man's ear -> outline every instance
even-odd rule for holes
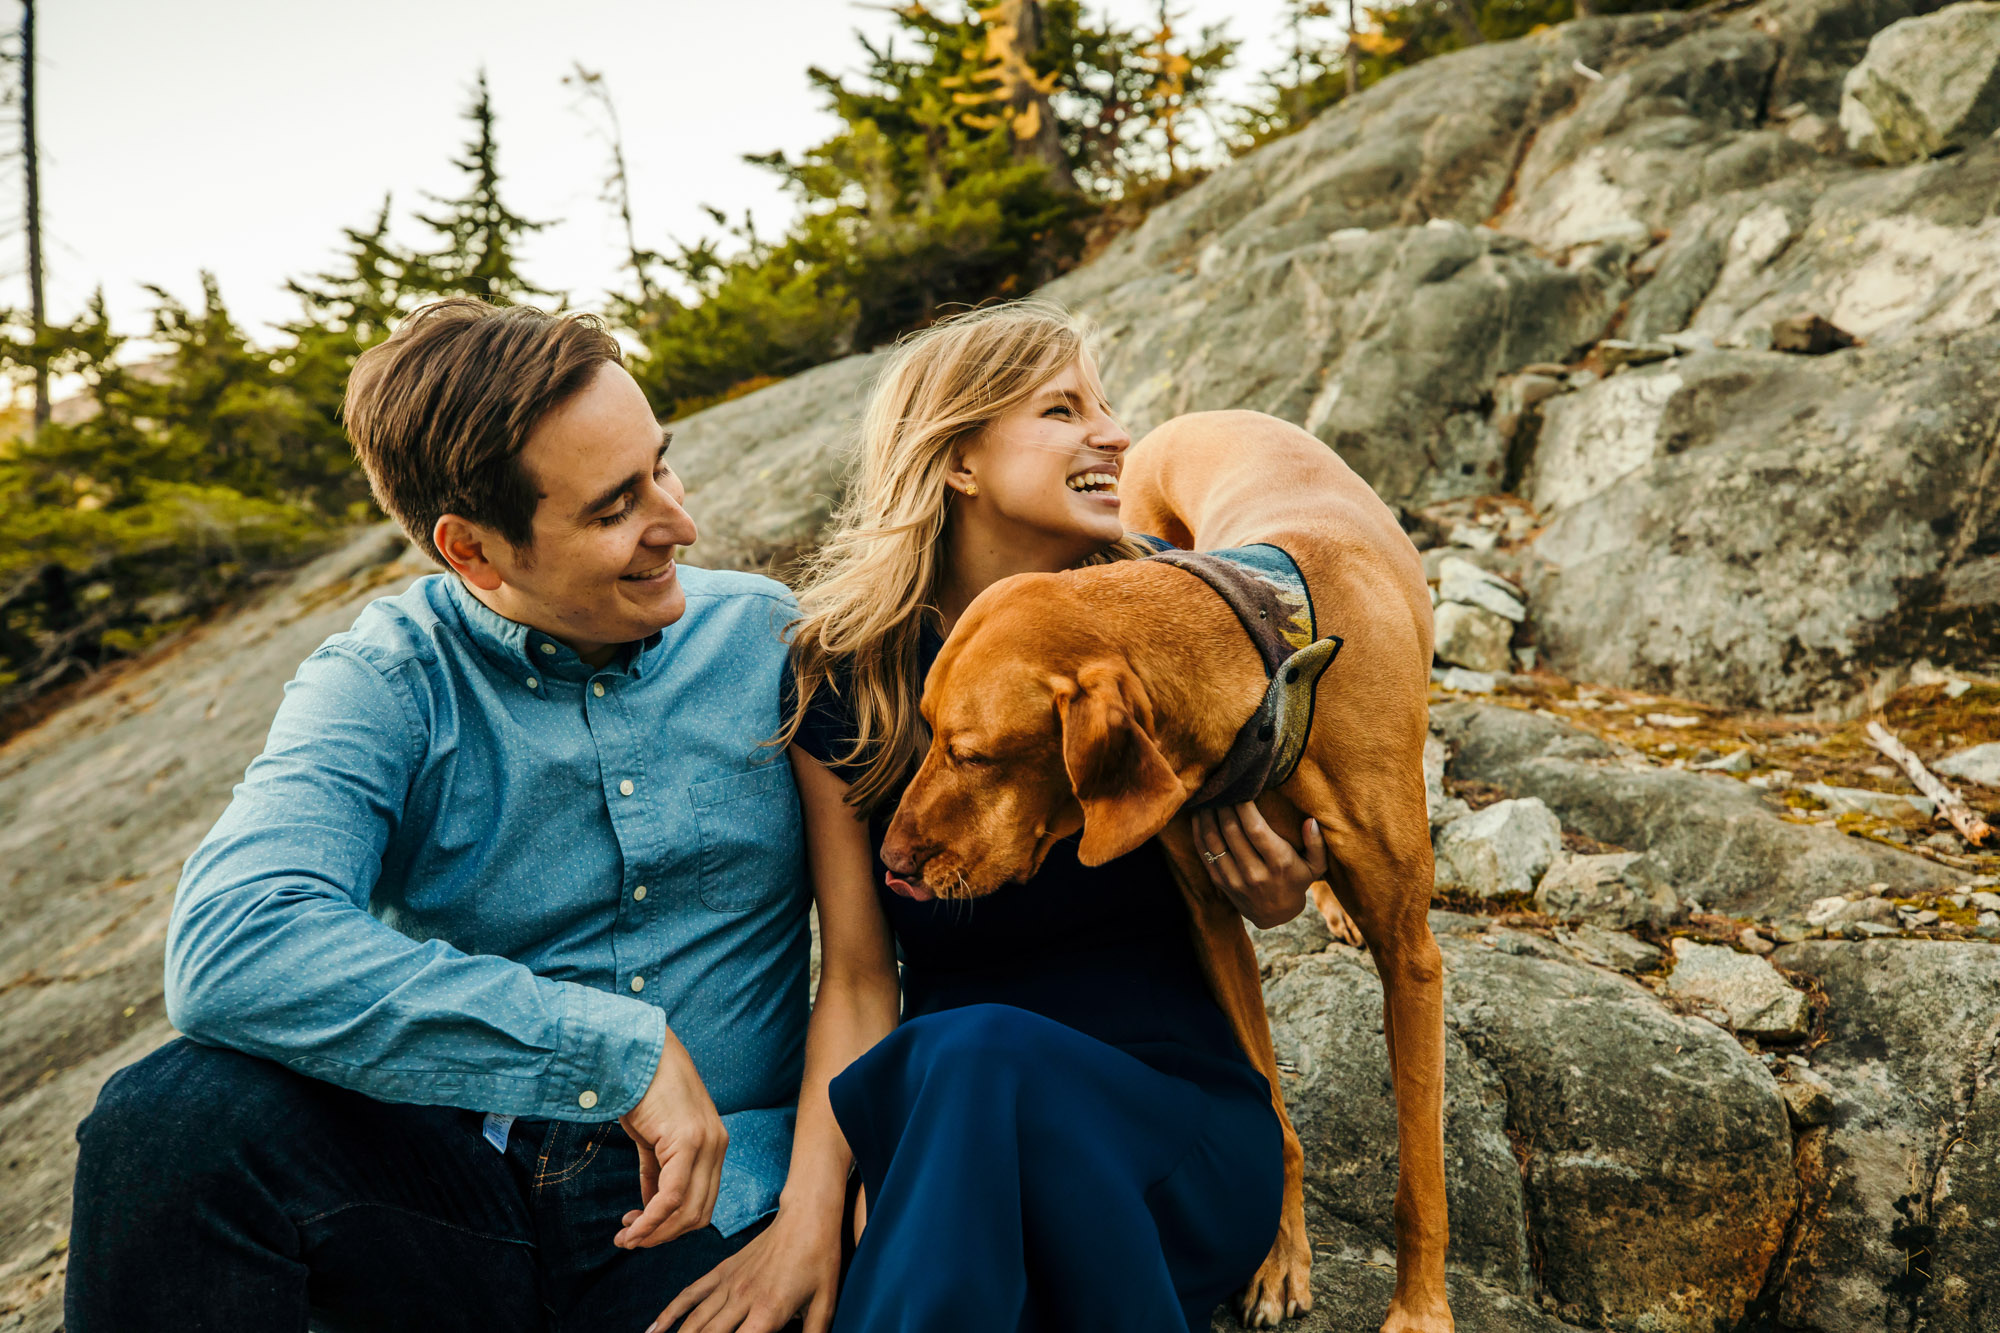
[[[498,539],[480,525],[449,512],[439,517],[433,529],[432,540],[446,562],[467,584],[488,592],[496,591],[504,581],[500,572],[488,557],[486,546]]]
[[[1182,806],[1187,793],[1150,734],[1150,712],[1142,687],[1126,666],[1098,663],[1083,668],[1075,682],[1062,677],[1056,681],[1055,698],[1061,724],[1065,767],[1085,820],[1078,856],[1083,865],[1095,867],[1132,851],[1159,832]]]

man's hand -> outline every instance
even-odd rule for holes
[[[618,1122],[639,1147],[641,1208],[627,1213],[613,1243],[620,1248],[633,1249],[656,1246],[708,1225],[719,1189],[720,1172],[729,1136],[684,1046],[669,1030],[655,1075],[640,1102]]]
[[[1194,840],[1212,882],[1248,920],[1261,928],[1272,928],[1296,917],[1305,905],[1308,887],[1327,875],[1327,852],[1316,821],[1308,819],[1302,828],[1303,858],[1269,826],[1253,802],[1231,808],[1197,811],[1192,818]]]
[[[674,1328],[676,1319],[686,1318],[677,1333],[772,1333],[802,1313],[804,1333],[825,1333],[831,1324],[838,1287],[841,1245],[839,1213],[820,1210],[810,1216],[782,1208],[770,1226],[742,1249],[682,1291],[645,1333]]]

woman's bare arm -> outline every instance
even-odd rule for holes
[[[789,753],[802,803],[809,865],[818,911],[822,957],[821,976],[809,1027],[792,1158],[777,1217],[768,1229],[737,1254],[680,1294],[655,1324],[665,1328],[686,1313],[685,1333],[770,1333],[803,1311],[806,1333],[823,1333],[831,1322],[837,1286],[841,1224],[851,1152],[832,1112],[827,1091],[830,1080],[897,1026],[901,999],[889,929],[876,897],[868,826],[844,801],[848,785],[795,745]]]

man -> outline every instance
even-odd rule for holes
[[[697,538],[660,428],[610,337],[590,320],[458,299],[426,307],[358,361],[347,391],[346,422],[379,502],[448,570],[372,606],[303,664],[230,807],[184,868],[167,941],[167,1013],[185,1036],[111,1078],[82,1127],[66,1306],[69,1333],[135,1329],[298,1329],[306,1323],[373,1329],[643,1327],[682,1287],[747,1242],[775,1209],[789,1154],[806,1028],[807,910],[795,785],[773,735],[791,601],[780,585],[751,575],[679,569],[675,553]]]

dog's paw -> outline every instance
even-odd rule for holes
[[[1267,1257],[1242,1294],[1238,1312],[1241,1323],[1248,1328],[1277,1328],[1285,1318],[1304,1315],[1311,1310],[1310,1257],[1295,1261],[1282,1256],[1282,1244]]]
[[[1358,927],[1345,911],[1329,887],[1315,884],[1310,893],[1313,906],[1318,910],[1334,940],[1355,947],[1363,947],[1364,940]]]

